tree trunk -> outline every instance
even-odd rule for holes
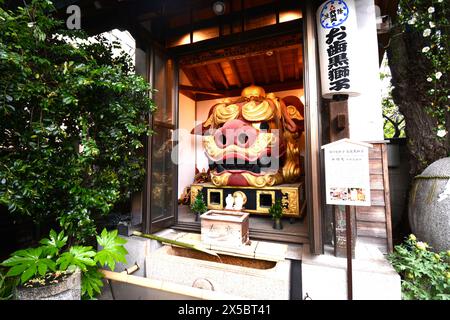
[[[424,56],[421,51],[425,45],[421,34],[411,32],[401,33],[395,30],[389,46],[387,50],[392,77],[392,84],[394,87],[392,94],[394,102],[399,108],[400,112],[404,115],[406,122],[406,134],[408,141],[408,148],[410,155],[410,165],[411,169],[410,174],[413,176],[419,175],[427,166],[437,160],[448,156],[450,152],[450,133],[443,139],[438,138],[435,130],[437,126],[437,120],[428,114],[425,108],[431,104],[427,92],[431,84],[427,82],[428,73],[431,68],[430,64]],[[450,132],[450,115],[447,113],[447,131]]]

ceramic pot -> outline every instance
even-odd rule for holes
[[[283,228],[282,224],[281,219],[275,219],[273,223],[273,228],[277,230],[282,230]]]

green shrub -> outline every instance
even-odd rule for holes
[[[91,299],[100,292],[103,285],[101,279],[103,275],[98,269],[107,265],[112,270],[114,270],[116,262],[126,263],[125,255],[129,252],[123,246],[127,241],[117,236],[117,230],[109,232],[105,228],[97,238],[97,243],[103,248],[98,251],[89,246],[67,246],[68,237],[64,235],[63,230],[58,234],[52,229],[48,239],[42,239],[39,247],[19,250],[11,254],[10,258],[2,262],[2,266],[10,268],[5,277],[16,278],[15,284],[32,287],[33,286],[44,286],[50,281],[59,281],[64,275],[72,273],[77,269],[80,269],[82,273],[82,281],[81,286],[83,298],[87,298]],[[1,291],[3,278],[0,278],[0,289]]]
[[[194,213],[198,214],[202,214],[206,212],[207,211],[207,207],[203,199],[203,195],[202,195],[201,191],[199,191],[194,201],[191,205],[191,209]]]
[[[273,205],[269,208],[269,214],[272,218],[274,220],[280,219],[283,215],[283,210],[281,200],[277,199]]]
[[[108,213],[117,202],[129,199],[131,193],[141,188],[145,171],[144,166],[143,137],[151,133],[148,116],[156,108],[149,96],[150,88],[142,77],[135,75],[129,57],[124,53],[113,57],[113,48],[118,44],[110,44],[103,38],[97,36],[97,42],[79,42],[89,37],[79,31],[64,30],[64,22],[53,19],[49,14],[53,9],[51,2],[46,0],[35,1],[28,6],[14,12],[0,9],[0,205],[6,205],[11,213],[31,216],[36,224],[54,218],[69,237],[69,242],[84,243],[96,235],[95,218]]]
[[[429,250],[430,248],[426,243],[418,241],[415,236],[411,234],[403,244],[395,246],[394,252],[387,257],[402,279],[402,289],[403,299],[410,300],[450,300],[450,270],[449,266],[450,258],[450,251],[439,253],[435,253]]]

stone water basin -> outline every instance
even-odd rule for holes
[[[220,260],[215,256],[189,249],[164,245],[151,253],[146,257],[147,278],[171,282],[187,286],[210,290],[249,299],[289,299],[290,290],[290,260],[273,261],[262,259],[249,258],[219,253]]]

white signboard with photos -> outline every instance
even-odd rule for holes
[[[372,145],[365,143],[348,139],[343,139],[323,146],[325,157],[326,197],[326,203],[332,205],[371,206],[370,191],[369,154],[369,149]]]

